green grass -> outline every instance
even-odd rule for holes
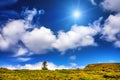
[[[81,70],[82,69],[70,70],[8,70],[4,68],[1,68],[0,71],[0,80],[120,80],[120,75],[119,66],[118,66],[119,64],[116,65],[115,63],[115,65],[113,64],[114,65],[110,64],[90,64],[92,65],[88,65],[85,69]],[[104,65],[104,71],[103,69],[103,65]],[[111,65],[113,66],[112,67],[111,69]]]

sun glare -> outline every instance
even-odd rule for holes
[[[77,10],[73,12],[73,17],[76,19],[78,19],[81,15],[80,11]]]

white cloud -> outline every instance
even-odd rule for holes
[[[17,52],[14,56],[15,57],[22,56],[26,54],[27,52],[28,54],[28,50],[26,48],[20,47]]]
[[[31,58],[26,58],[20,57],[16,59],[21,62],[25,62],[31,60]]]
[[[0,35],[0,49],[5,50],[9,47],[9,41],[5,40],[1,34]]]
[[[75,63],[70,63],[72,67],[76,67],[78,65]]]
[[[119,40],[115,42],[114,45],[119,48],[120,48],[120,40]]]
[[[3,28],[2,30],[1,28],[0,41],[0,48],[2,49],[6,49],[10,47],[12,45],[16,45],[18,41],[24,33],[25,32],[25,28],[26,28],[25,24],[23,20],[13,20],[15,21],[8,22]]]
[[[30,10],[26,9],[23,14],[25,17],[26,21],[31,22],[32,21],[34,16],[37,14],[37,11],[34,7],[33,10]]]
[[[120,12],[120,0],[104,0],[101,4],[103,7],[104,8],[111,11]]]
[[[70,63],[71,69],[78,69],[76,68],[82,69],[86,67],[84,66],[78,66],[78,64],[74,63]]]
[[[15,45],[18,41],[19,39],[20,41],[21,36],[25,33],[25,29],[26,27],[24,21],[20,20],[17,20],[10,22],[5,26],[4,27],[2,30],[2,34],[4,37],[4,39],[8,41],[11,45]]]
[[[94,41],[94,37],[100,30],[99,25],[100,27],[100,23],[101,17],[99,20],[95,21],[92,25],[86,26],[78,26],[76,25],[72,26],[70,30],[66,32],[64,32],[60,31],[57,36],[49,29],[45,27],[35,28],[34,28],[29,24],[26,21],[22,20],[15,20],[7,23],[6,26],[3,27],[3,29],[1,29],[0,40],[1,41],[0,46],[1,49],[10,47],[17,46],[18,50],[17,54],[14,56],[19,56],[23,55],[27,53],[27,49],[30,50],[30,52],[40,53],[45,53],[45,52],[54,48],[62,52],[63,52],[69,49],[73,49],[81,47],[90,46],[94,46],[97,44]],[[19,50],[19,46],[23,46],[21,45],[19,45],[18,41],[22,41],[23,44],[26,48],[26,49],[20,48]],[[31,27],[33,28],[32,31],[27,31],[28,28],[32,28]],[[34,11],[33,13],[35,14]]]
[[[98,4],[94,1],[96,0],[90,0],[93,5],[97,5]]]
[[[72,60],[75,60],[76,58],[76,56],[75,55],[68,57]]]
[[[56,38],[52,31],[50,29],[43,27],[39,28],[40,29],[36,28],[34,30],[30,32],[26,32],[23,36],[22,40],[26,47],[30,50],[37,53],[41,53],[47,50],[52,49],[52,45],[54,41],[55,43]]]
[[[119,44],[120,40],[120,35],[119,37],[120,33],[120,14],[115,14],[117,15],[110,15],[106,21],[104,25],[104,27],[102,33],[103,34],[102,38],[105,38],[107,41],[114,42],[114,43],[116,47],[120,47],[120,42]]]
[[[14,70],[14,69],[29,69],[29,70],[41,70],[41,67],[42,67],[42,62],[39,62],[34,64],[25,64],[24,66],[21,66],[21,65],[12,66],[12,65],[5,65],[5,66],[1,66],[9,69]],[[49,70],[55,70],[55,69],[75,69],[76,67],[75,66],[77,66],[77,68],[84,68],[85,66],[77,66],[77,65],[75,65],[75,63],[72,63],[70,66],[60,65],[60,66],[58,66],[51,62],[47,62],[47,64],[48,66],[47,67]],[[74,66],[74,67],[73,67]]]
[[[92,46],[90,45],[95,46],[96,44],[94,41],[93,35],[94,36],[98,33],[98,29],[97,31],[95,27],[82,26],[78,26],[74,25],[75,26],[72,26],[71,30],[67,32],[61,32],[63,31],[59,32],[58,37],[56,41],[53,45],[53,47],[54,47],[60,51],[64,51],[69,49],[73,49],[79,47]]]
[[[100,19],[94,22],[93,25],[85,26],[79,26],[75,25],[71,27],[73,28],[69,29],[71,30],[67,32],[62,32],[60,31],[57,36],[57,39],[56,37],[50,29],[43,27],[38,28],[34,28],[31,32],[28,32],[28,31],[23,35],[22,40],[26,47],[30,50],[37,53],[44,53],[44,52],[53,48],[54,48],[60,51],[64,51],[69,49],[73,49],[79,47],[89,46],[92,45],[96,45],[96,43],[94,41],[93,35],[94,37],[100,30],[99,26],[100,26],[101,17]]]

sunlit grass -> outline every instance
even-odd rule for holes
[[[104,67],[102,70],[100,66],[99,67],[96,65],[97,68],[93,67],[96,69],[91,70],[92,69],[88,69],[89,68],[91,67],[87,67],[87,69],[81,69],[71,70],[73,69],[67,70],[9,70],[2,68],[0,70],[0,80],[120,80],[120,72],[119,68],[120,70],[119,65],[117,69],[117,66],[115,70],[115,68],[113,69],[109,67]],[[108,65],[103,65],[106,66]],[[99,68],[101,69],[98,69]]]

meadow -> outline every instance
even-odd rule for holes
[[[22,70],[9,70],[5,68],[0,68],[0,80],[120,80],[120,64],[114,64],[116,65],[112,64],[91,64],[87,66],[85,67],[87,68],[81,69],[74,69],[64,70],[66,69],[60,70],[24,70],[26,69]]]

